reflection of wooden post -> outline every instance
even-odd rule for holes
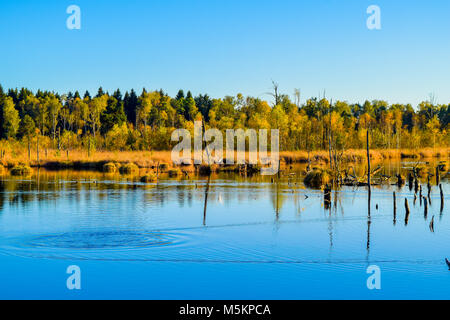
[[[367,257],[369,256],[370,248],[370,236],[371,218],[371,193],[369,189],[368,200],[368,209],[367,226],[367,247],[366,245],[367,251]]]
[[[423,197],[424,203],[424,215],[425,219],[427,219],[428,211],[428,201],[426,197]]]
[[[327,209],[331,208],[331,187],[327,184],[324,190],[324,203],[325,209]]]
[[[397,209],[396,200],[396,194],[397,193],[393,192],[393,197],[394,213],[394,226],[396,222],[396,213]]]
[[[278,164],[278,169],[277,174],[279,180],[281,175],[281,174],[280,170],[281,172],[281,160],[279,157]]]
[[[206,219],[207,205],[207,203],[209,190],[210,180],[210,176],[208,176],[207,187],[206,185],[205,194],[204,211],[203,220],[203,224],[205,227],[206,223]]]

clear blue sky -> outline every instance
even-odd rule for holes
[[[63,92],[78,90],[95,92],[100,85],[109,92],[119,87],[123,92],[132,88],[163,89],[174,96],[179,88],[218,97],[239,93],[270,99],[265,93],[270,90],[272,79],[278,82],[283,93],[293,94],[294,88],[301,88],[303,102],[306,97],[316,96],[325,89],[327,97],[355,102],[378,98],[396,102],[416,104],[434,93],[439,103],[450,102],[450,1],[362,0],[277,0],[190,0],[116,1],[112,0],[0,1],[0,82],[4,88],[25,86],[34,90],[38,88]],[[371,3],[381,7],[382,30],[372,32],[366,28],[366,9]],[[66,9],[71,3],[81,7],[82,30],[67,30],[66,25]]]

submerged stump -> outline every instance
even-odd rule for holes
[[[108,173],[116,173],[118,171],[117,167],[114,162],[110,162],[103,165],[103,172]]]
[[[307,174],[304,180],[304,184],[308,187],[318,189],[324,188],[325,186],[331,182],[331,176],[326,170],[318,169],[314,169],[314,170],[308,173]]]
[[[128,163],[122,166],[121,166],[119,170],[121,174],[135,174],[139,173],[139,168],[136,164],[132,163]]]
[[[32,168],[26,165],[18,165],[14,167],[13,167],[10,172],[12,176],[24,176],[31,175],[32,173]]]

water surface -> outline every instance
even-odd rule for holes
[[[426,298],[449,299],[450,274],[444,260],[450,253],[449,184],[445,176],[442,182],[446,199],[442,209],[438,186],[433,183],[430,195],[431,204],[425,217],[424,207],[407,185],[401,188],[387,184],[373,189],[369,200],[367,188],[346,187],[333,191],[331,205],[326,204],[322,191],[306,189],[303,184],[302,168],[298,167],[276,179],[258,176],[247,177],[231,174],[173,179],[163,178],[158,183],[144,184],[131,177],[112,176],[91,172],[51,172],[42,170],[27,178],[0,177],[0,298],[42,298],[207,299],[392,299]],[[77,264],[82,270],[82,291],[69,291],[66,287],[66,267]],[[375,264],[382,269],[382,290],[368,291],[366,268]],[[406,173],[410,163],[383,164],[385,174]],[[404,203],[406,197],[412,213],[406,225]],[[397,211],[394,217],[393,191],[397,192]],[[427,194],[426,181],[422,181],[425,197]],[[434,216],[434,230],[429,229]]]

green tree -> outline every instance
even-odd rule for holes
[[[104,96],[97,97],[93,99],[89,102],[89,120],[91,124],[92,132],[95,140],[96,134],[96,133],[101,124],[100,120],[102,112],[106,109],[107,105],[108,96],[106,95],[102,95]]]
[[[49,97],[46,101],[47,109],[48,107],[48,112],[51,118],[52,131],[53,135],[53,146],[55,145],[56,135],[56,129],[58,122],[58,117],[60,113],[60,111],[62,107],[61,103],[58,98],[54,97]]]
[[[7,97],[2,99],[1,105],[2,113],[2,137],[7,138],[5,139],[15,138],[17,133],[18,133],[20,121],[19,113],[15,106],[12,97]]]
[[[31,140],[32,136],[36,133],[36,128],[34,120],[28,115],[25,115],[23,119],[20,124],[20,127],[19,132],[22,137],[26,137],[27,141],[28,149],[28,157],[30,160],[31,156]]]

